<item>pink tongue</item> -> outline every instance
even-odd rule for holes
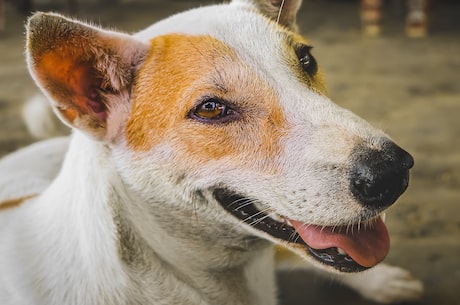
[[[390,244],[389,235],[385,225],[382,220],[379,218],[370,225],[365,225],[358,229],[358,227],[324,227],[305,224],[301,222],[290,220],[295,229],[307,245],[312,248],[318,250],[335,247],[341,248],[356,262],[360,265],[366,267],[371,267],[382,261],[388,253]]]

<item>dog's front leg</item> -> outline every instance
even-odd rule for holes
[[[343,274],[339,274],[335,276],[340,282],[356,291],[362,296],[367,299],[384,304],[405,302],[410,301],[414,301],[420,298],[423,292],[423,285],[421,281],[417,279],[408,271],[402,268],[385,264],[380,264],[370,269],[361,273]]]

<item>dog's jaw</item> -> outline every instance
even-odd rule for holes
[[[389,236],[382,219],[378,216],[358,224],[350,224],[346,226],[338,226],[332,227],[307,224],[284,217],[261,207],[257,204],[257,200],[242,197],[225,189],[217,188],[213,193],[217,201],[231,214],[249,226],[268,234],[274,241],[294,250],[302,256],[312,258],[321,263],[342,272],[357,272],[365,270],[375,265],[385,258],[389,249]]]

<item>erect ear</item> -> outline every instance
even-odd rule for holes
[[[65,123],[83,131],[97,139],[101,140],[112,136],[122,126],[116,126],[125,120],[122,116],[128,116],[131,87],[136,71],[145,58],[147,51],[147,46],[128,35],[107,31],[51,13],[37,13],[29,19],[27,27],[27,48],[26,53],[30,72],[39,86],[52,101],[55,111]]]
[[[233,0],[233,2],[238,3],[243,3],[250,4],[256,7],[261,13],[270,18],[276,21],[280,24],[294,31],[297,31],[296,17],[301,5],[302,0]]]

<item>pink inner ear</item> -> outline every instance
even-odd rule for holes
[[[73,96],[73,101],[83,113],[89,115],[101,123],[105,123],[108,115],[108,111],[101,93],[102,88],[100,88],[101,81],[99,79],[92,70],[91,65],[89,64],[83,64],[79,67],[75,67],[70,73],[75,73],[73,80],[71,83],[71,93]]]
[[[86,98],[83,102],[83,107],[87,109],[90,114],[92,113],[101,121],[105,122],[107,118],[107,108],[101,95],[101,90],[100,85],[101,81],[96,77],[94,76],[95,72],[88,72],[81,75],[80,88]]]
[[[106,105],[102,102],[102,99],[97,91],[97,89],[91,89],[86,102],[88,106],[92,111],[97,118],[101,121],[106,121],[108,116],[107,109]]]
[[[81,62],[75,52],[67,52],[58,52],[51,51],[46,53],[37,64],[37,74],[41,79],[58,104],[58,107],[64,109],[74,109],[74,111],[63,112],[64,116],[71,113],[71,117],[67,117],[69,122],[73,122],[75,117],[88,116],[102,124],[106,122],[108,114],[108,110],[104,102],[104,98],[101,94],[101,79],[93,68],[92,62]]]

